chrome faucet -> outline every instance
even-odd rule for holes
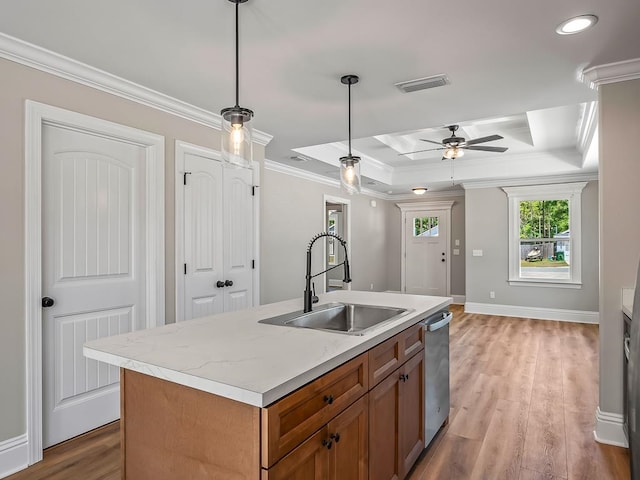
[[[306,254],[306,287],[304,293],[304,313],[312,311],[312,304],[318,301],[311,289],[311,279],[327,272],[344,264],[344,276],[343,283],[351,283],[349,264],[346,243],[341,237],[333,233],[323,232],[314,236],[309,243]],[[339,264],[333,266],[313,275],[311,273],[311,252],[314,242],[323,237],[332,237],[337,239],[341,244],[344,250],[345,260]]]

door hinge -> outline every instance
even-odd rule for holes
[[[187,186],[187,175],[189,175],[193,172],[186,172],[186,170],[183,174],[183,185]]]
[[[251,193],[252,194],[250,195],[255,196],[256,189],[260,186],[256,185],[252,185],[251,190],[252,188]]]
[[[184,273],[186,276],[187,272],[187,265],[185,262],[184,267]]]
[[[254,269],[255,269],[255,260],[252,260],[251,263],[251,268]]]

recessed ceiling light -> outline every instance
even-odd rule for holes
[[[598,20],[598,17],[594,15],[581,15],[569,19],[563,22],[555,29],[558,34],[565,35],[575,34],[585,30],[596,24]]]

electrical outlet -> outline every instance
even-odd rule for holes
[[[460,249],[456,248],[454,248],[453,251],[453,255],[459,255],[460,253]]]
[[[459,239],[455,239],[455,246],[460,246],[460,241]]]
[[[490,296],[491,299],[495,299],[495,292],[493,291],[491,291],[489,292]]]
[[[473,249],[472,251],[472,255],[475,256],[479,257],[483,256],[483,250],[479,249]]]

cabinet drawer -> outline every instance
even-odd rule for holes
[[[398,334],[400,347],[399,347],[401,358],[401,364],[420,351],[424,349],[424,330],[422,324],[419,323]]]
[[[269,468],[285,455],[368,391],[368,354],[365,353],[324,375],[268,407],[262,409],[262,468]]]
[[[368,352],[369,356],[369,385],[371,389],[378,384],[399,366],[401,362],[400,343],[400,335],[396,335],[373,348]]]
[[[373,388],[407,360],[418,352],[423,350],[424,346],[424,339],[423,326],[420,324],[416,324],[373,348],[369,352],[369,387]]]

